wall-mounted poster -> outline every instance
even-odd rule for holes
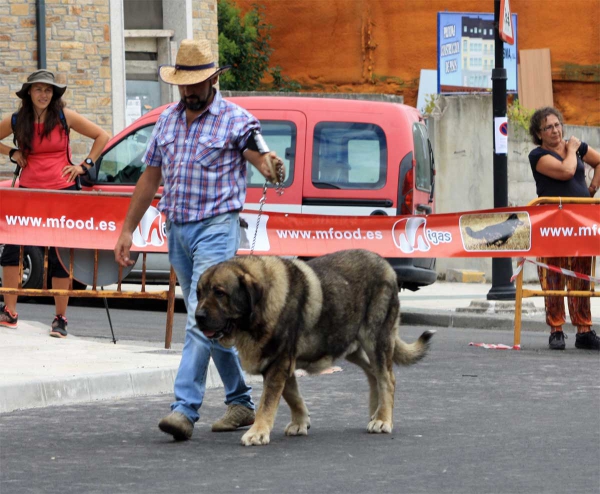
[[[494,15],[490,13],[472,13],[438,12],[438,93],[465,92],[477,92],[492,91],[492,70],[495,65],[495,48]],[[517,93],[517,14],[511,14],[514,33],[514,45],[504,44],[504,67],[507,72],[507,93]]]

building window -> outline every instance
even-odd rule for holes
[[[124,29],[163,29],[163,0],[123,0],[124,18]]]
[[[161,48],[161,44],[165,45],[170,37],[169,33],[163,31],[163,0],[124,0],[123,6],[124,12],[125,41],[126,97],[126,126],[130,124],[148,111],[170,101],[162,101],[166,98],[161,97],[161,90],[157,75]],[[163,45],[162,52],[167,49]]]

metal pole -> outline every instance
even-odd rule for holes
[[[46,24],[45,19],[46,17],[45,0],[36,0],[36,23],[38,62],[38,69],[46,69]]]
[[[106,310],[110,328],[112,336],[112,340],[115,345],[116,345],[117,340],[116,340],[114,332],[108,304],[107,299],[106,297],[103,297],[104,305]],[[105,288],[101,287],[103,291],[104,289]]]
[[[492,72],[493,117],[506,117],[507,111],[507,95],[506,86],[507,74],[504,65],[504,45],[499,33],[500,0],[494,0],[495,63],[495,67]],[[512,276],[512,260],[508,258],[492,258],[492,286],[487,295],[487,300],[515,300],[516,293],[514,284],[509,281]],[[507,153],[498,154],[496,149],[495,134],[495,121],[493,127],[494,145],[493,168],[494,198],[494,208],[508,207]]]

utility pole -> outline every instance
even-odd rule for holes
[[[494,134],[493,176],[494,194],[494,208],[508,207],[507,152],[499,153],[496,141],[496,118],[506,118],[507,110],[507,73],[504,67],[504,44],[500,36],[499,22],[501,13],[500,8],[500,0],[494,0],[495,63],[495,67],[492,71],[493,114],[494,120],[493,130]],[[514,284],[510,280],[512,273],[512,260],[508,258],[492,258],[492,286],[487,295],[487,300],[515,300],[516,292]]]

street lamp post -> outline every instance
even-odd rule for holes
[[[507,92],[506,88],[507,74],[504,64],[504,44],[500,37],[499,25],[500,13],[500,0],[494,0],[495,63],[495,67],[492,71],[493,114],[494,120],[493,130],[494,134],[493,178],[494,190],[494,208],[508,207],[507,153],[498,153],[496,142],[495,119],[499,117],[506,118],[507,110]],[[514,300],[516,293],[514,284],[510,280],[512,273],[512,260],[508,258],[492,258],[492,286],[487,295],[487,300]]]

